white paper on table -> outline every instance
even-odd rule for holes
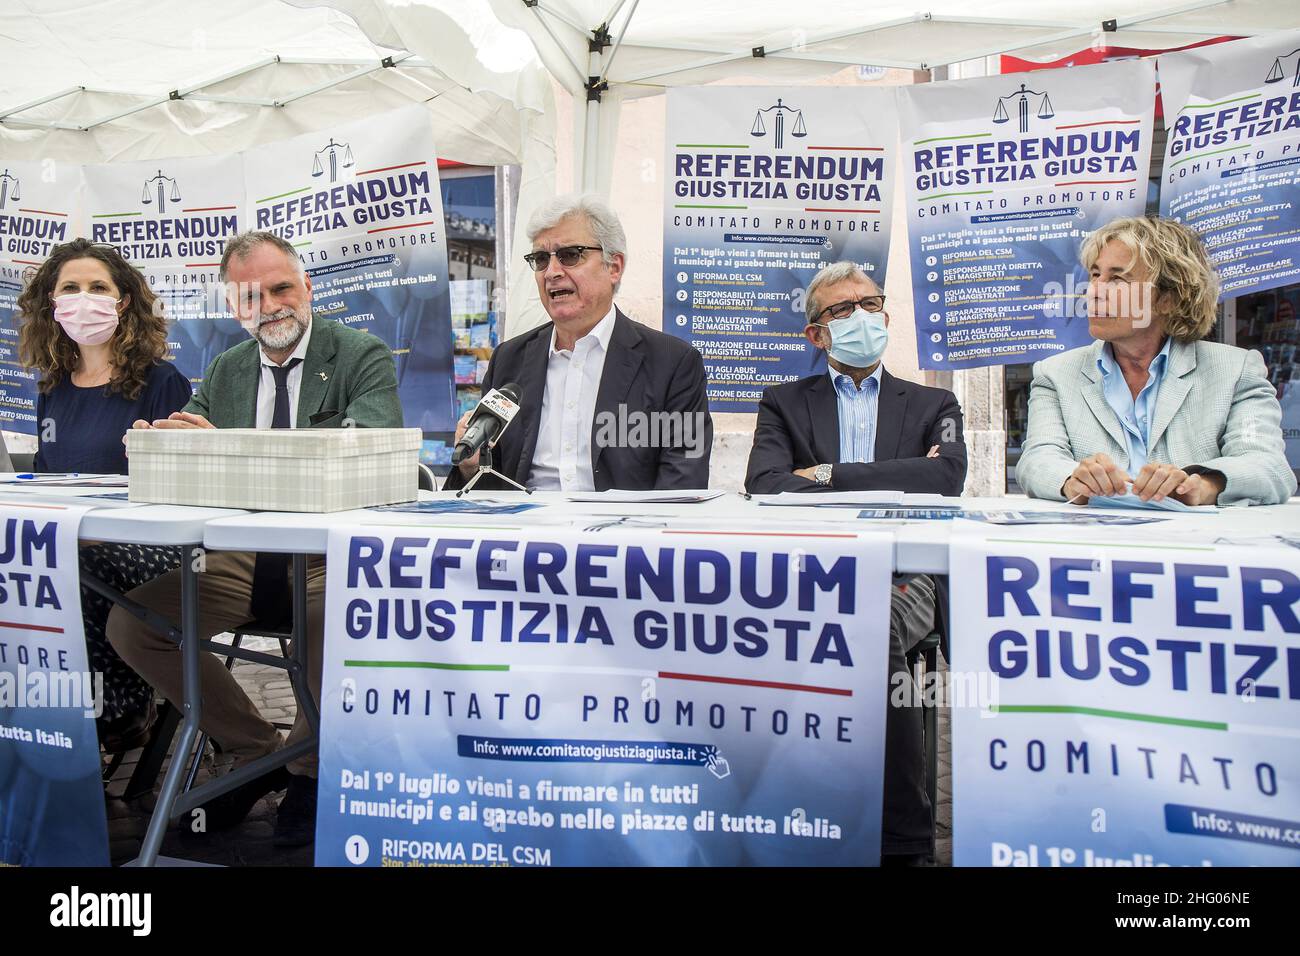
[[[861,507],[884,506],[961,508],[960,501],[936,494],[924,493],[908,493],[890,490],[871,491],[815,492],[785,492],[774,495],[754,495],[751,499],[763,505],[806,507]]]
[[[1169,496],[1161,501],[1152,500],[1144,501],[1130,491],[1123,495],[1113,496],[1094,496],[1089,499],[1088,507],[1118,508],[1204,514],[1217,514],[1219,509],[1213,505],[1192,507]]]
[[[726,492],[719,490],[628,490],[612,489],[601,492],[591,492],[571,493],[565,497],[571,502],[608,503],[700,503],[720,498]]]
[[[750,498],[762,505],[808,507],[838,506],[899,505],[904,504],[905,494],[900,491],[871,491],[811,492],[783,492],[773,495],[755,495]]]
[[[108,487],[128,487],[128,476],[112,474],[97,474],[35,473],[32,478],[7,477],[0,479],[0,483],[8,485],[27,486],[36,484],[74,487],[85,486]]]

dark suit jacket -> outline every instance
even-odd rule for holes
[[[751,495],[793,491],[834,491],[887,490],[955,496],[961,494],[967,467],[960,406],[951,391],[902,381],[882,370],[878,402],[874,462],[838,464],[840,443],[837,395],[827,372],[767,388],[760,403],[746,478],[746,489]],[[813,481],[793,474],[794,470],[825,463],[834,465],[831,487],[827,489]],[[924,456],[934,444],[940,447],[939,457],[930,460]]]
[[[331,320],[314,316],[303,369],[296,419],[297,427],[342,427],[348,418],[357,427],[403,427],[392,351],[381,339]],[[202,415],[218,428],[252,428],[256,426],[256,403],[260,374],[259,344],[251,338],[219,354],[208,367],[200,387],[184,411]]]
[[[751,495],[791,491],[834,491],[887,490],[960,496],[967,466],[960,404],[950,391],[899,380],[882,369],[873,463],[838,463],[840,440],[837,396],[828,372],[766,389],[760,404],[745,485]],[[947,634],[948,599],[947,576],[936,576],[936,626],[942,636],[944,657],[948,659]],[[830,488],[793,474],[793,470],[824,463],[834,465]],[[936,459],[924,457],[935,444],[941,449]]]
[[[617,310],[598,390],[591,444],[595,490],[624,489],[629,490],[707,488],[713,433],[702,357],[698,351],[681,339],[644,327]],[[494,351],[482,384],[483,391],[516,381],[521,387],[520,411],[503,434],[494,450],[494,468],[522,484],[527,484],[539,434],[553,324],[549,323],[501,344]],[[678,412],[698,416],[691,421],[703,423],[703,435],[695,434],[701,454],[692,458],[684,441],[673,447],[631,447],[597,444],[602,412],[618,416],[621,405],[630,413]],[[453,468],[443,487],[455,489],[466,483],[458,468]],[[475,488],[507,488],[489,476],[478,483]],[[679,429],[676,438],[685,437]]]

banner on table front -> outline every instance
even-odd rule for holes
[[[316,861],[322,865],[603,865],[876,864],[880,851],[881,787],[891,551],[887,535],[709,536],[627,531],[614,544],[567,529],[466,529],[334,528],[329,544]]]
[[[1202,237],[1221,281],[1221,298],[1234,297],[1300,281],[1300,81],[1300,30],[1159,56],[1158,60],[1168,133],[1160,194],[1161,212],[1189,226]]]
[[[102,703],[102,678],[89,672],[82,625],[77,532],[87,507],[0,502],[0,865],[37,866],[106,866],[109,862],[106,820],[95,719]]]
[[[241,230],[272,231],[295,246],[313,286],[313,313],[377,335],[393,348],[406,425],[430,431],[454,431],[455,412],[446,243],[435,150],[427,111],[415,106],[226,156],[83,166],[13,163],[0,178],[0,413],[0,428],[36,433],[34,375],[18,364],[15,306],[25,270],[35,270],[56,244],[80,236],[116,246],[146,277],[167,311],[169,357],[196,387],[216,355],[249,337],[229,308],[218,270],[227,239]]]
[[[992,675],[995,706],[953,706],[954,864],[974,866],[1300,865],[1300,555],[1293,550],[1182,546],[1119,548],[1102,543],[1016,541],[955,536],[951,547],[953,675]]]
[[[1147,199],[1155,82],[1154,68],[1149,61],[1131,61],[899,88],[905,188],[919,367],[946,370],[1035,361],[1090,342],[1085,306],[1088,276],[1077,259],[1085,234],[1118,217],[1142,215]]]
[[[693,344],[704,355],[712,411],[753,412],[765,386],[798,379],[825,368],[825,357],[805,341],[804,289],[822,265],[842,260],[857,262],[883,290],[890,238],[896,146],[896,102],[893,88],[777,87],[670,88],[668,98],[663,274],[664,330]]]
[[[40,162],[6,160],[0,163],[0,429],[36,435],[36,374],[19,361],[17,301],[23,289],[25,276],[34,271],[48,256],[51,248],[81,234],[80,203],[81,167],[51,159]]]

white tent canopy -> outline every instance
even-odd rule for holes
[[[496,71],[476,59],[472,37],[448,15],[429,7],[422,12],[426,29],[442,37],[435,59],[417,55],[383,35],[373,42],[354,21],[340,12],[269,0],[228,0],[219,6],[194,0],[160,3],[155,0],[8,0],[0,47],[0,149],[7,157],[102,162],[230,152],[415,102],[426,102],[437,126],[439,147],[444,156],[472,163],[517,163],[521,150],[518,110],[546,111],[544,75],[533,54],[518,43]]]
[[[758,0],[702,3],[697,0],[490,0],[502,22],[527,32],[552,75],[585,104],[584,124],[579,143],[583,185],[587,188],[607,187],[611,134],[620,98],[661,92],[665,86],[706,83],[739,75],[760,76],[771,82],[795,81],[860,64],[922,70],[1011,51],[1028,58],[1051,61],[1092,45],[1165,49],[1224,35],[1243,36],[1300,27],[1300,4],[1292,0],[1197,0],[1175,4],[1167,0],[1104,0],[1096,5],[1050,0],[987,0],[972,17],[970,0],[931,0],[919,11],[913,2],[844,0]],[[601,95],[600,106],[586,105],[593,85]]]
[[[6,0],[0,51],[0,158],[95,163],[230,153],[419,102],[429,110],[440,156],[472,165],[523,164],[521,211],[554,191],[553,102],[551,82],[524,34],[503,28],[484,2],[447,3],[445,8],[396,2],[339,2],[327,5],[304,0],[226,0],[221,5],[191,0]]]

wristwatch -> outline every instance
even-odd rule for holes
[[[832,477],[832,465],[823,463],[817,466],[813,472],[814,478],[818,484],[825,486],[830,486]]]

